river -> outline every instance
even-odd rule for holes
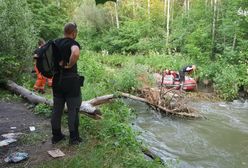
[[[148,146],[150,150],[158,155],[165,161],[170,162],[173,166],[171,167],[188,168],[248,168],[248,101],[239,101],[237,100],[229,103],[223,102],[211,103],[213,102],[203,102],[191,103],[192,106],[200,111],[208,119],[198,119],[194,120],[173,118],[172,117],[164,116],[159,113],[154,111],[143,103],[131,102],[128,103],[137,111],[137,117],[133,123],[133,127],[140,132],[138,139],[143,141]]]

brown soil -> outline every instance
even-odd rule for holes
[[[51,144],[50,137],[51,139],[50,120],[38,116],[34,114],[22,103],[13,102],[9,103],[5,102],[0,102],[0,140],[5,139],[1,135],[5,133],[18,132],[25,133],[16,140],[18,141],[6,146],[0,148],[0,167],[8,168],[19,167],[32,168],[36,165],[46,161],[54,159],[48,155],[47,151],[58,147]],[[10,163],[5,163],[4,160],[9,154],[14,152],[26,152],[29,154],[29,158],[25,161],[16,164]],[[70,155],[72,153],[68,147],[61,147],[60,145],[60,149],[66,154]],[[30,126],[34,126],[36,130],[32,132],[29,129]],[[9,127],[17,127],[13,130]],[[66,140],[64,143],[68,143]]]

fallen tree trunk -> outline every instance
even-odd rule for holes
[[[181,116],[184,117],[196,118],[203,117],[197,113],[178,112],[174,110],[167,109],[166,107],[161,107],[163,106],[156,105],[143,98],[135,96],[130,94],[124,93],[120,93],[116,95],[113,94],[101,96],[87,101],[83,101],[80,108],[80,112],[87,115],[88,116],[95,119],[100,119],[101,117],[98,112],[99,111],[95,106],[101,105],[102,104],[111,102],[113,99],[120,98],[127,98],[146,103],[150,106],[154,107],[158,110],[164,113],[171,115]],[[12,81],[7,81],[6,87],[13,92],[19,94],[30,102],[34,104],[44,103],[45,104],[51,106],[53,106],[53,101],[40,96],[34,93],[23,87],[18,85]]]
[[[11,91],[17,94],[19,94],[24,98],[28,100],[30,102],[34,104],[38,104],[41,103],[46,104],[50,106],[53,106],[53,101],[37,95],[33,92],[32,92],[25,88],[16,84],[15,82],[8,80],[6,84],[6,87]]]
[[[27,99],[30,103],[35,104],[37,104],[42,103],[52,107],[53,105],[53,100],[47,99],[43,97],[38,95],[31,91],[23,87],[16,84],[15,82],[8,80],[6,84],[7,89],[8,89],[13,92],[20,95],[25,99]],[[102,117],[96,113],[97,109],[88,102],[82,102],[80,109],[80,112],[92,118],[96,119],[100,119]]]

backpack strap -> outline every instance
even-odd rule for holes
[[[65,61],[64,57],[61,59],[63,62],[62,66],[59,65],[59,59],[57,65],[59,66],[57,67],[59,72],[59,80],[58,84],[60,85],[62,81],[63,73],[63,69],[65,68],[63,68],[65,65]],[[55,46],[56,46],[57,50],[58,53],[56,53],[60,56],[61,56],[60,52],[61,54],[61,51],[56,42],[56,41],[60,39],[57,39],[53,41]]]

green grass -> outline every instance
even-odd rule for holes
[[[40,115],[47,117],[47,118],[51,116],[52,111],[52,107],[49,106],[44,104],[39,104],[35,106],[34,110],[33,110],[35,114]]]
[[[46,132],[42,131],[33,131],[35,132],[26,133],[21,135],[19,141],[18,139],[18,143],[22,144],[23,145],[34,145],[43,141],[46,141],[47,140],[49,135]]]
[[[18,102],[22,100],[21,97],[15,94],[11,93],[11,92],[0,87],[0,101],[9,102],[15,101]]]
[[[117,101],[110,104],[102,106],[103,115],[104,119],[97,121],[88,118],[83,116],[80,121],[80,131],[81,135],[84,139],[84,143],[80,144],[75,150],[77,151],[75,155],[71,157],[65,157],[65,159],[45,162],[37,167],[40,168],[79,168],[83,167],[92,168],[101,168],[105,167],[108,168],[115,167],[122,168],[126,167],[149,168],[159,168],[165,167],[158,161],[149,161],[145,160],[144,156],[141,150],[141,146],[142,144],[136,141],[136,137],[137,133],[133,131],[129,123],[134,115],[133,111],[121,101]]]

